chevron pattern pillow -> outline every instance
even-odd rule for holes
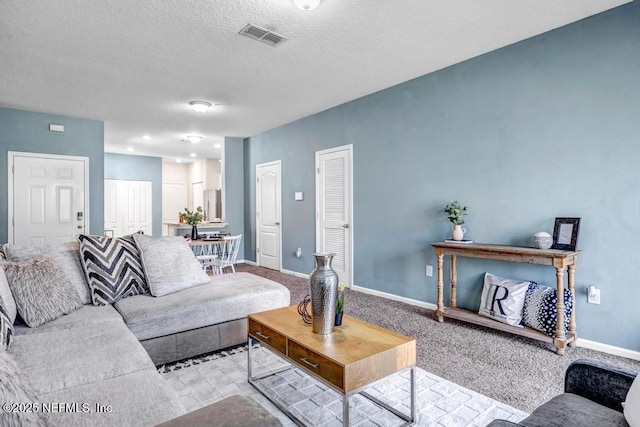
[[[145,276],[139,251],[132,237],[128,236],[117,238],[99,236],[79,235],[81,259],[91,293],[91,297],[93,305],[108,305],[127,297],[145,293],[149,291]]]

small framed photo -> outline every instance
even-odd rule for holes
[[[556,218],[555,223],[553,237],[553,244],[552,249],[575,251],[576,249],[580,222],[580,218]]]

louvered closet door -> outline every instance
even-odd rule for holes
[[[351,159],[351,146],[350,146],[316,152],[317,174],[317,251],[322,252],[335,253],[332,266],[338,274],[340,281],[350,286],[352,282],[352,232],[353,228],[351,208],[352,204]]]

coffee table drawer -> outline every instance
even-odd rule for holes
[[[280,353],[284,355],[286,354],[286,346],[287,341],[284,336],[261,324],[249,318],[249,324],[248,331],[251,336]]]
[[[288,346],[288,357],[298,365],[303,367],[309,372],[313,373],[341,389],[343,389],[344,384],[343,377],[344,372],[343,367],[328,359],[294,342],[289,341]]]

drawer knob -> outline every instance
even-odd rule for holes
[[[317,363],[315,364],[311,362],[306,358],[305,357],[301,357],[300,360],[309,366],[310,366],[315,369],[320,365]]]
[[[257,331],[256,334],[257,335],[262,338],[266,340],[269,340],[270,338],[270,336],[266,335],[259,331]]]

